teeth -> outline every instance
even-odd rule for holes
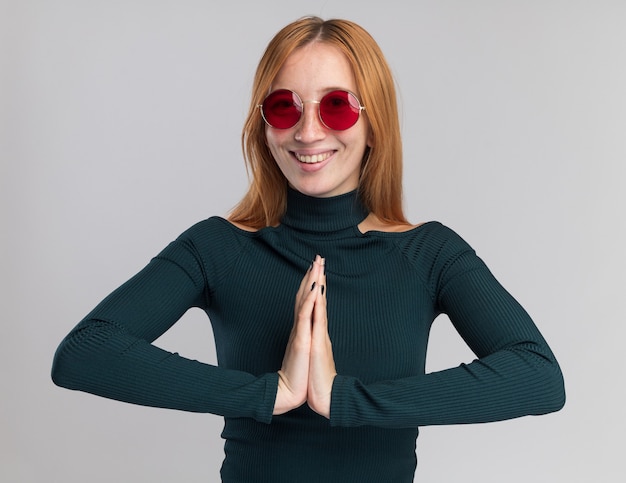
[[[302,155],[295,153],[296,158],[301,162],[309,164],[314,164],[326,160],[332,154],[329,152],[313,155]]]

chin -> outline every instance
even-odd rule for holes
[[[351,183],[341,182],[343,183],[329,183],[330,180],[316,179],[311,178],[309,179],[298,179],[295,183],[289,182],[289,186],[294,189],[305,195],[313,197],[324,198],[336,196],[350,192],[358,187],[358,181]]]
[[[304,185],[296,186],[295,185],[294,189],[307,196],[315,197],[320,198],[331,197],[335,195],[334,190],[321,187],[308,187]]]

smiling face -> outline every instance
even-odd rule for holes
[[[318,114],[319,104],[306,101],[319,101],[326,93],[339,89],[353,92],[358,96],[353,71],[345,55],[334,46],[318,42],[314,42],[293,52],[287,59],[272,84],[272,90],[288,89],[297,93],[304,102],[304,111],[298,123],[290,129],[278,129],[266,126],[267,144],[277,164],[291,187],[309,196],[322,197],[336,196],[356,189],[359,181],[361,163],[368,144],[368,124],[363,112],[355,125],[345,131],[333,131],[323,125]]]

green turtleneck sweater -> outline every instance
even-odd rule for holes
[[[419,425],[487,422],[558,410],[565,403],[562,375],[553,354],[526,312],[498,283],[475,252],[458,235],[434,221],[402,233],[360,232],[356,226],[367,215],[354,192],[328,199],[311,198],[289,190],[287,211],[279,226],[248,233],[215,216],[195,225],[164,249],[144,269],[101,302],[65,337],[54,358],[53,379],[58,385],[136,404],[223,415],[224,419],[225,458],[221,472],[224,482],[278,483],[283,482],[412,482],[416,464],[415,445]],[[329,330],[338,374],[333,384],[330,421],[314,413],[305,405],[282,416],[272,416],[277,387],[277,377],[293,322],[295,293],[303,276],[316,254],[326,257]],[[151,344],[193,306],[208,313],[214,331],[218,366],[192,361]],[[429,329],[435,317],[445,312],[478,359],[441,372],[424,374]]]

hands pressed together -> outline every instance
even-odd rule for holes
[[[328,332],[328,323],[326,307],[326,282],[323,258],[318,255],[302,280],[296,296],[295,305],[294,323],[279,374],[278,389],[273,414],[282,414],[298,407],[307,402],[310,408],[329,419],[332,384],[336,373],[330,338]]]

